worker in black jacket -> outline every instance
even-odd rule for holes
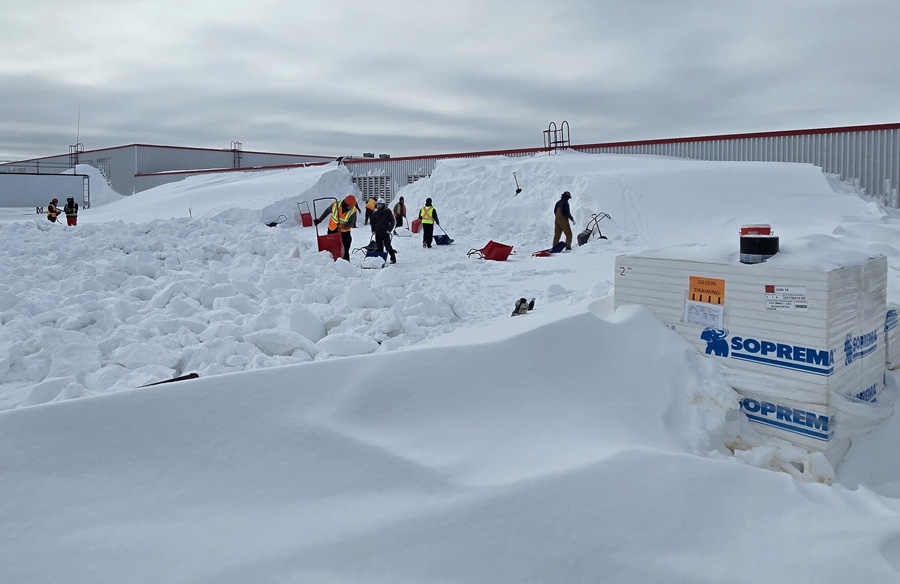
[[[575,222],[570,210],[569,200],[571,199],[571,195],[569,191],[565,191],[555,205],[554,210],[554,225],[553,248],[559,243],[563,233],[565,236],[565,250],[572,250],[572,232],[568,222]]]
[[[390,260],[392,264],[396,263],[396,253],[391,244],[391,234],[395,225],[394,215],[384,202],[378,202],[371,218],[371,227],[375,238],[376,248],[378,252],[383,252],[386,250],[390,256]]]

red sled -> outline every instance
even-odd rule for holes
[[[343,258],[344,250],[341,233],[337,232],[333,233],[327,233],[323,235],[319,235],[318,225],[316,225],[318,251],[327,251],[331,253],[335,261]],[[316,201],[330,201],[333,205],[338,199],[331,197],[329,198],[321,198],[313,200],[313,207],[316,208]],[[319,214],[318,210],[315,210],[317,217]]]
[[[565,249],[565,242],[559,242],[554,246],[550,248],[536,252],[531,255],[534,257],[548,257],[552,254],[559,253]]]
[[[498,261],[505,261],[513,251],[513,246],[507,245],[490,240],[482,249],[472,249],[467,253],[467,257],[474,255],[476,255],[482,259]]]
[[[410,229],[413,234],[418,233],[420,229],[421,225],[421,220],[417,218],[411,222]]]

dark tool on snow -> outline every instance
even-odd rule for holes
[[[287,217],[286,216],[282,214],[283,215],[279,215],[277,219],[273,221],[267,223],[265,224],[269,227],[275,227],[280,224],[286,221]]]
[[[529,302],[525,298],[521,298],[516,301],[514,309],[511,316],[523,315],[530,311],[534,309],[535,302],[535,298],[533,296]]]
[[[513,173],[514,179],[516,183],[516,189],[515,194],[518,195],[522,190],[519,186],[517,179],[516,173],[514,171]]]
[[[140,386],[141,388],[154,386],[157,385],[174,382],[186,380],[199,378],[199,374],[195,372],[192,373],[165,380],[152,383]]]
[[[608,213],[600,213],[591,215],[592,218],[588,222],[584,231],[578,234],[577,238],[577,242],[579,246],[583,245],[588,242],[591,237],[594,228],[596,227],[599,239],[608,239],[602,233],[599,227],[599,223],[603,218],[612,219]]]

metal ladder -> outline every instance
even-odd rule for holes
[[[558,129],[555,122],[551,122],[547,130],[543,131],[544,137],[544,148],[554,152],[560,149],[566,149],[570,147],[569,124],[564,120]]]

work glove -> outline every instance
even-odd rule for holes
[[[317,219],[314,220],[314,224],[317,225],[319,225],[321,221],[321,220],[317,218]]]

